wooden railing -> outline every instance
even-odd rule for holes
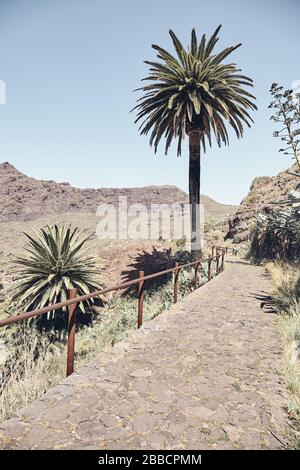
[[[216,261],[216,276],[224,270],[224,259],[229,250],[235,255],[237,254],[236,250],[216,246],[212,246],[211,257],[201,260],[199,259],[195,261],[181,265],[176,261],[174,267],[149,275],[145,276],[143,271],[139,271],[138,278],[84,295],[78,296],[77,289],[71,289],[69,292],[69,299],[63,302],[58,303],[39,309],[12,316],[0,321],[0,327],[6,326],[28,319],[41,316],[50,312],[60,310],[65,307],[68,307],[68,328],[67,351],[67,376],[71,375],[74,371],[75,338],[76,330],[76,308],[79,303],[90,299],[95,298],[110,292],[114,292],[128,288],[136,285],[138,288],[138,303],[137,328],[141,327],[143,323],[143,315],[144,289],[146,281],[161,277],[171,273],[174,273],[173,302],[176,303],[178,299],[179,281],[179,275],[181,270],[189,267],[194,267],[194,287],[196,290],[199,285],[199,269],[202,263],[207,263],[208,267],[207,274],[207,280],[210,281],[212,277],[212,263]]]

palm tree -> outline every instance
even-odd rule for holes
[[[16,267],[14,271],[17,277],[15,284],[12,289],[12,300],[25,310],[38,309],[59,302],[65,301],[68,297],[68,291],[73,288],[77,289],[80,296],[100,288],[94,279],[96,273],[95,262],[92,257],[87,256],[87,248],[83,248],[86,242],[90,237],[83,238],[77,228],[55,226],[51,227],[47,226],[46,229],[35,230],[36,239],[25,233],[28,242],[25,248],[27,255],[15,258]],[[80,304],[80,308],[84,313],[86,305]]]
[[[145,61],[150,67],[148,76],[143,79],[151,83],[137,89],[145,92],[133,109],[137,111],[137,118],[135,122],[142,121],[139,129],[141,134],[147,135],[151,130],[150,145],[154,144],[155,153],[162,136],[166,137],[165,152],[166,155],[173,139],[178,138],[177,155],[181,154],[182,139],[188,134],[189,140],[189,201],[191,209],[191,252],[197,255],[200,251],[200,153],[201,145],[205,153],[207,141],[211,147],[211,135],[213,131],[218,146],[229,143],[225,120],[233,128],[238,138],[242,137],[244,123],[249,127],[253,121],[246,109],[257,109],[252,100],[256,98],[244,89],[243,85],[253,86],[250,78],[240,74],[234,63],[223,64],[224,59],[242,44],[229,47],[218,53],[212,53],[218,40],[219,26],[207,42],[204,34],[199,43],[194,29],[192,30],[190,47],[186,50],[172,30],[169,31],[177,56],[176,58],[158,45],[151,45],[157,52],[157,56],[160,62]]]

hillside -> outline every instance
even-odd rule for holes
[[[73,187],[68,183],[59,183],[52,181],[46,181],[34,179],[23,174],[7,162],[0,164],[0,221],[27,221],[37,219],[41,217],[64,213],[79,212],[95,213],[98,205],[104,203],[117,204],[119,196],[127,196],[128,204],[141,203],[147,206],[160,203],[187,203],[187,196],[185,192],[175,186],[152,186],[132,188],[116,188],[82,189]],[[203,194],[202,201],[205,206],[206,215],[210,217],[221,217],[234,211],[236,207],[220,204]]]
[[[119,196],[128,196],[128,204],[141,203],[147,206],[152,203],[187,203],[187,196],[185,192],[174,186],[151,186],[140,188],[117,188],[83,189],[75,188],[67,183],[57,183],[53,181],[44,181],[25,176],[10,164],[6,162],[0,165],[0,254],[2,262],[0,269],[0,281],[6,285],[11,283],[12,278],[11,271],[12,261],[16,255],[22,253],[25,241],[23,232],[29,233],[48,224],[71,224],[80,228],[87,235],[95,232],[99,218],[96,214],[96,209],[100,203],[108,203],[117,204]],[[121,274],[133,260],[145,252],[151,253],[154,247],[162,251],[168,248],[157,241],[99,240],[94,235],[89,242],[91,252],[99,261],[99,266],[105,270],[108,277],[103,281],[108,284],[117,280],[121,282],[122,278]],[[201,196],[205,206],[205,217],[217,220],[222,220],[235,210],[235,206],[229,206],[221,204],[206,196]]]
[[[294,189],[299,182],[298,178],[288,173],[288,171],[296,171],[295,167],[291,167],[289,170],[282,172],[275,176],[263,176],[255,178],[250,187],[249,193],[242,201],[236,212],[229,220],[229,228],[225,239],[234,241],[232,243],[241,243],[248,240],[252,229],[255,225],[255,215],[263,209],[266,210],[275,208],[273,203],[285,199],[289,192]]]

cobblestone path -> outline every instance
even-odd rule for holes
[[[268,293],[269,282],[263,268],[249,265],[245,261],[232,259],[227,262],[225,272],[187,297],[168,312],[162,314],[125,340],[104,352],[95,360],[51,390],[39,400],[21,410],[17,416],[0,425],[0,449],[221,449],[279,449],[284,441],[285,393],[279,374],[281,353],[273,314],[260,309],[260,300],[255,297]]]

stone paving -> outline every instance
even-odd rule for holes
[[[232,259],[227,262],[225,271],[212,281],[188,296],[181,302],[149,323],[122,342],[103,352],[91,363],[52,389],[39,400],[19,411],[17,416],[0,425],[0,449],[196,449],[278,449],[284,446],[285,394],[279,373],[281,356],[280,345],[275,323],[276,317],[260,308],[260,301],[255,297],[268,292],[269,282],[263,268],[249,265],[245,261]]]

